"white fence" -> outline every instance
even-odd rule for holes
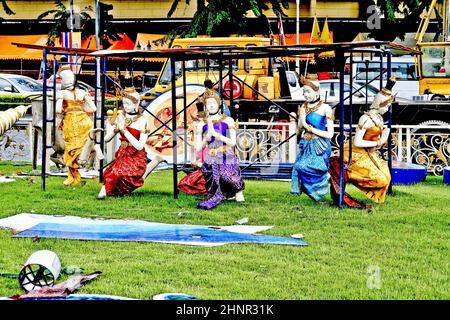
[[[429,174],[438,175],[442,175],[444,166],[450,165],[450,126],[445,126],[440,124],[419,126],[415,125],[393,125],[392,136],[393,156],[393,160],[419,164],[426,166]],[[286,123],[248,123],[239,123],[237,147],[237,152],[241,161],[257,161],[263,163],[277,162],[280,163],[294,163],[297,152],[296,124],[294,122]],[[339,125],[335,125],[335,134],[332,140],[332,148],[337,151],[339,147]],[[387,148],[386,146],[379,151],[386,160],[387,158]],[[350,126],[345,124],[346,131],[345,136],[345,141],[348,141]],[[295,136],[281,146],[276,146],[291,135]],[[353,128],[355,131],[356,124]]]
[[[295,122],[274,122],[270,123],[256,122],[241,122],[238,127],[236,152],[241,162],[280,163],[294,163],[297,152],[296,126]],[[437,124],[421,126],[394,125],[392,137],[393,151],[393,159],[406,162],[420,164],[427,166],[429,174],[441,175],[445,166],[450,165],[450,127]],[[22,119],[0,139],[0,160],[31,162],[32,136],[31,120]],[[106,156],[108,162],[113,158],[116,142],[107,145]],[[332,142],[333,149],[338,149],[339,133],[339,126],[337,124]],[[387,159],[387,149],[380,149],[382,155]],[[38,146],[39,150],[42,144],[38,142]],[[348,130],[345,135],[348,141]],[[285,142],[284,141],[290,137],[293,137]]]
[[[257,122],[240,122],[237,132],[237,137],[236,152],[239,159],[243,162],[252,162],[271,163],[275,162],[280,163],[294,163],[297,153],[296,122],[289,122],[267,123]],[[282,142],[292,136],[294,136],[284,143]]]
[[[428,174],[435,175],[442,175],[444,168],[450,164],[450,126],[446,126],[439,124],[434,125],[392,125],[392,156],[393,160],[423,165],[427,167]],[[338,149],[339,134],[337,125],[335,131],[336,133],[332,141],[332,148]],[[385,146],[378,152],[387,160],[387,146]],[[348,141],[348,132],[347,130],[345,140]],[[354,131],[356,126],[352,126]],[[349,129],[348,125],[345,129]]]
[[[0,139],[0,160],[10,161],[25,162],[32,162],[32,148],[33,144],[32,137],[32,128],[31,119],[21,119],[16,123],[14,127],[7,131]],[[39,151],[40,149],[40,143],[39,145]]]

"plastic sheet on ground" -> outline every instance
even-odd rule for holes
[[[138,220],[94,219],[71,216],[51,216],[35,214],[20,214],[0,220],[0,228],[13,229],[15,233],[14,237],[30,237],[84,240],[123,241],[154,242],[212,247],[232,243],[252,243],[306,246],[307,244],[304,240],[277,236],[256,234],[256,232],[265,231],[273,227],[267,226],[245,226],[241,225],[227,226],[180,225],[149,222]]]

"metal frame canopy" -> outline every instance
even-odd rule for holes
[[[383,57],[386,56],[387,68],[386,67],[387,76],[391,77],[391,49],[381,49],[382,46],[395,48],[399,49],[398,45],[389,42],[375,41],[365,41],[363,42],[352,42],[325,44],[306,44],[302,45],[242,47],[230,46],[205,46],[189,48],[180,48],[151,51],[126,50],[118,51],[105,50],[95,51],[92,55],[103,57],[153,58],[169,58],[171,70],[172,114],[177,115],[176,104],[176,85],[175,62],[179,61],[183,62],[182,66],[183,88],[185,88],[185,73],[184,62],[189,60],[204,59],[218,59],[221,66],[224,60],[228,60],[230,65],[231,59],[242,59],[297,56],[307,54],[318,54],[322,52],[335,51],[340,72],[340,147],[340,186],[341,192],[339,202],[339,207],[343,207],[345,187],[344,176],[345,165],[344,160],[344,137],[345,131],[349,131],[350,137],[352,130],[352,114],[352,88],[349,93],[350,103],[350,129],[344,128],[345,110],[344,105],[346,98],[344,74],[346,57],[350,57],[350,61],[353,61],[353,54],[360,53],[371,53],[379,56],[381,61],[379,78],[381,91],[383,84]],[[177,133],[176,116],[172,119],[173,165],[173,185],[174,199],[178,196],[177,161]],[[388,146],[389,168],[392,169],[391,155],[392,151],[391,138],[390,134]],[[389,109],[389,129],[392,124],[392,110]],[[231,82],[233,70],[229,65],[229,76]],[[232,109],[233,100],[230,98],[230,109]],[[219,86],[222,82],[222,75],[220,75]],[[408,52],[410,48],[400,48]],[[229,96],[233,97],[232,87]],[[350,159],[351,157],[351,138],[350,143]]]
[[[171,58],[177,61],[184,61],[205,58],[226,58],[230,56],[234,58],[242,58],[281,57],[287,57],[308,54],[314,54],[329,51],[335,51],[347,52],[357,48],[366,48],[370,47],[379,48],[382,46],[396,45],[392,43],[381,41],[362,41],[360,42],[348,42],[324,44],[281,45],[265,46],[257,46],[241,47],[221,45],[219,46],[205,46],[189,48],[179,48],[155,50],[144,51],[140,50],[101,50],[90,53],[90,55],[108,57],[148,58]]]
[[[15,45],[32,49],[43,50],[44,62],[47,58],[47,54],[54,55],[75,54],[79,56],[89,56],[100,58],[102,68],[101,72],[103,79],[101,88],[101,118],[104,118],[105,93],[107,76],[106,71],[106,63],[108,58],[116,57],[137,58],[165,58],[170,59],[171,77],[171,92],[172,112],[173,118],[167,121],[172,121],[173,164],[173,190],[174,198],[178,198],[178,190],[177,137],[177,129],[176,118],[178,114],[175,101],[179,98],[176,93],[176,84],[177,76],[175,72],[175,62],[182,61],[182,69],[184,110],[186,110],[185,62],[189,60],[204,59],[217,59],[222,67],[225,60],[229,63],[228,74],[231,82],[233,76],[232,59],[241,59],[287,57],[309,54],[318,54],[322,52],[335,51],[336,55],[336,62],[340,75],[340,101],[339,106],[340,112],[340,149],[341,153],[340,166],[340,176],[341,194],[339,206],[343,207],[344,185],[344,172],[345,168],[343,159],[345,131],[349,131],[351,136],[352,120],[350,116],[350,130],[344,128],[345,112],[344,104],[350,97],[350,115],[352,112],[352,90],[345,92],[345,60],[355,54],[371,53],[380,56],[380,90],[383,84],[383,69],[390,78],[391,73],[391,48],[399,48],[397,44],[381,41],[362,41],[360,42],[349,42],[325,44],[315,44],[238,47],[234,46],[207,46],[188,48],[177,48],[145,51],[139,50],[103,50],[95,51],[83,49],[72,49],[20,44]],[[392,168],[391,159],[391,135],[388,146],[389,167]],[[230,109],[232,109],[233,99],[232,86],[230,86]],[[391,127],[393,110],[389,109],[389,127]],[[46,88],[44,84],[44,109],[46,109]],[[43,190],[45,190],[45,168],[43,168]],[[383,67],[383,57],[387,58],[387,69]],[[103,133],[100,142],[102,149],[104,149]],[[221,90],[222,74],[220,74],[219,85]],[[102,176],[103,168],[101,163],[100,176]],[[169,125],[159,120],[164,127]],[[105,121],[100,121],[103,128]],[[407,52],[410,48],[402,48]],[[349,96],[345,97],[347,92]],[[46,117],[46,111],[43,116]],[[184,123],[186,130],[186,121]]]

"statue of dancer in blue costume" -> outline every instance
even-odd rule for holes
[[[329,172],[328,174],[329,162],[329,158],[331,154],[331,139],[334,133],[333,120],[333,113],[331,107],[320,100],[320,84],[316,75],[307,74],[306,79],[302,75],[300,81],[303,86],[303,92],[306,102],[299,108],[298,117],[298,127],[301,138],[299,144],[299,152],[294,165],[292,173],[291,194],[300,195],[303,191],[313,200],[318,201],[324,197],[328,192]]]

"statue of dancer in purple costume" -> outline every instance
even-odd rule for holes
[[[227,198],[235,197],[236,201],[240,202],[244,201],[243,188],[244,190],[244,182],[241,177],[239,162],[234,152],[234,148],[236,144],[236,134],[235,121],[230,117],[221,114],[220,109],[221,100],[213,90],[207,88],[200,102],[205,108],[205,117],[203,121],[200,121],[197,127],[196,148],[199,152],[206,146],[205,158],[201,169],[206,182],[206,189],[208,193],[208,198],[204,201],[199,203],[197,207],[201,209],[213,209]]]

